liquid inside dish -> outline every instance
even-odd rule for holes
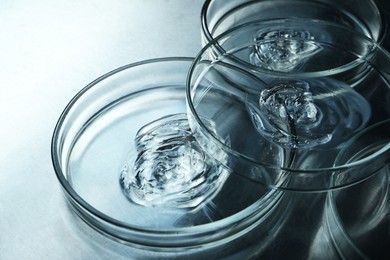
[[[189,208],[196,207],[206,200],[213,198],[228,176],[227,170],[214,159],[209,156],[200,146],[193,135],[188,122],[186,114],[182,113],[163,117],[144,126],[137,132],[134,142],[136,154],[131,155],[131,159],[124,167],[120,176],[120,182],[124,193],[132,202],[148,207],[161,205],[174,208]]]
[[[248,98],[247,107],[254,126],[258,132],[271,141],[287,148],[309,148],[324,144],[337,145],[346,140],[351,134],[365,126],[371,115],[371,109],[369,103],[358,93],[346,84],[335,80],[327,79],[320,80],[309,80],[305,81],[297,80],[293,80],[277,82],[268,86],[257,94],[248,94]]]

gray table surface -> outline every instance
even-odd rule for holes
[[[0,4],[0,144],[0,259],[133,259],[138,257],[136,251],[104,237],[79,221],[68,206],[52,167],[50,152],[51,135],[60,114],[70,99],[84,86],[99,76],[119,66],[150,58],[176,56],[195,56],[201,47],[200,36],[200,12],[203,0],[73,0],[69,1],[53,0],[3,0]]]

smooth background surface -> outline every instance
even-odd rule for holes
[[[118,259],[128,255],[130,259],[135,258],[136,253],[102,236],[80,222],[70,211],[52,167],[50,153],[51,136],[58,117],[68,102],[82,87],[103,74],[125,64],[151,58],[175,56],[195,56],[201,47],[200,34],[200,11],[203,1],[197,0],[75,0],[68,1],[55,0],[1,0],[0,5],[0,218],[0,259]]]
[[[122,245],[104,237],[83,224],[69,209],[52,167],[50,153],[51,136],[58,117],[71,98],[84,86],[102,74],[123,65],[146,59],[173,56],[195,56],[201,47],[200,34],[200,12],[203,0],[72,0],[68,1],[56,0],[2,0],[0,4],[0,217],[0,259],[137,259],[138,251]],[[380,0],[384,5],[386,0]]]

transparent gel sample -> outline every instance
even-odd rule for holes
[[[314,42],[314,38],[308,31],[288,29],[278,30],[259,32],[255,37],[256,42],[250,55],[250,60],[252,64],[269,70],[285,72],[290,72],[303,64],[306,59],[314,55],[320,51],[321,47]]]
[[[310,148],[322,145],[337,146],[346,140],[351,134],[365,126],[371,115],[371,109],[369,104],[361,95],[346,84],[329,78],[300,81],[296,80],[280,81],[267,86],[257,94],[248,94],[247,99],[247,106],[251,119],[256,130],[263,136],[269,140],[277,144],[287,148]]]
[[[137,155],[129,155],[133,158],[124,167],[120,176],[120,182],[125,195],[133,202],[147,207],[154,206],[161,206],[173,208],[193,208],[198,206],[203,202],[213,197],[226,180],[228,173],[224,167],[211,157],[200,147],[192,133],[187,119],[187,115],[183,113],[166,116],[150,123],[142,127],[138,132],[134,141]]]

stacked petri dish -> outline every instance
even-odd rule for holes
[[[380,189],[371,183],[375,178],[387,178],[390,152],[388,121],[390,115],[388,107],[389,89],[388,66],[382,63],[390,57],[376,43],[352,30],[329,23],[296,19],[254,21],[235,28],[216,38],[217,44],[208,44],[196,59],[189,73],[188,99],[190,124],[201,144],[213,145],[223,151],[229,159],[224,164],[233,172],[257,183],[272,187],[284,194],[281,204],[290,214],[286,215],[285,225],[281,227],[271,247],[257,257],[285,258],[292,255],[297,258],[332,259],[340,257],[350,258],[357,255],[368,257],[385,254],[387,249],[367,238],[380,236],[383,243],[388,243],[388,229],[384,230],[374,224],[362,235],[355,234],[364,219],[388,227],[388,206],[387,193],[383,192],[380,202],[370,195],[380,190],[387,190],[388,182],[383,182]],[[256,36],[268,29],[295,32],[298,37],[263,39]],[[296,45],[306,54],[291,61],[283,58],[293,56],[285,52],[276,61],[273,50],[282,51],[297,50]],[[358,187],[364,187],[366,196],[356,197]],[[209,129],[204,121],[213,121],[216,129]],[[310,39],[303,40],[300,36],[311,34]],[[324,32],[331,32],[333,37],[324,37]],[[370,249],[374,243],[378,250]],[[356,214],[347,215],[354,209]],[[369,207],[378,208],[375,212]]]
[[[174,57],[144,61],[118,68],[95,80],[79,92],[66,107],[55,128],[52,141],[52,157],[56,174],[74,211],[88,224],[101,233],[130,247],[141,249],[141,257],[168,258],[255,259],[344,259],[390,257],[390,253],[386,246],[390,241],[389,196],[390,148],[390,55],[380,46],[384,25],[374,2],[366,1],[357,5],[350,1],[230,1],[208,0],[202,10],[202,38],[204,47],[195,58]]]

